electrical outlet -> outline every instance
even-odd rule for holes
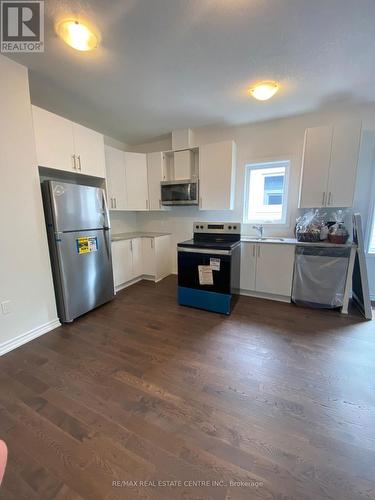
[[[11,302],[12,301],[9,300],[1,302],[1,309],[3,314],[5,315],[11,313]]]

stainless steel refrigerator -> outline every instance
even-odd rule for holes
[[[69,322],[94,308],[111,300],[114,296],[114,288],[112,267],[110,225],[108,209],[104,190],[99,188],[56,181],[43,181],[42,186],[43,198],[57,306],[60,322]]]

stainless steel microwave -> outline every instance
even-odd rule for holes
[[[161,184],[161,205],[198,205],[198,179],[188,179],[186,180],[162,181]]]

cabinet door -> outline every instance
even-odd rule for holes
[[[234,206],[235,170],[235,157],[236,147],[233,141],[222,142],[204,145],[199,148],[199,179],[200,201],[200,209],[205,210],[232,210]]]
[[[147,154],[147,168],[148,188],[149,206],[149,210],[153,211],[158,210],[162,210],[163,208],[161,204],[161,189],[160,184],[163,179],[163,153],[158,152]]]
[[[142,246],[143,268],[143,274],[153,276],[155,276],[156,272],[155,251],[155,243],[154,238],[142,238]]]
[[[320,207],[325,206],[327,198],[327,190],[328,176],[331,154],[333,126],[323,126],[307,129],[305,133],[302,174],[300,191],[299,208],[305,208]]]
[[[131,250],[131,240],[122,240],[120,241],[112,242],[112,256],[113,268],[114,282],[116,288],[123,284],[131,280],[133,277],[132,253]]]
[[[327,206],[338,207],[352,207],[355,187],[361,135],[361,122],[352,121],[334,125],[332,146],[331,161],[329,173]]]
[[[242,243],[241,250],[241,267],[240,288],[244,290],[255,291],[256,267],[257,244],[253,243]]]
[[[36,106],[32,106],[33,122],[37,156],[38,165],[40,166],[67,171],[76,171],[76,166],[74,159],[73,125],[70,121]]]
[[[143,270],[142,247],[142,240],[141,238],[131,239],[132,264],[132,278],[136,278],[142,275],[143,274]]]
[[[154,239],[155,249],[155,264],[156,268],[155,275],[155,280],[158,281],[171,274],[172,272],[172,256],[171,249],[172,247],[171,242],[171,238],[168,234]]]
[[[75,123],[73,124],[74,138],[74,144],[75,150],[78,160],[78,166],[80,173],[97,177],[105,178],[105,165],[104,142],[103,135],[97,132]]]
[[[127,210],[126,178],[125,171],[124,152],[120,150],[107,146],[105,148],[106,174],[108,191],[108,204],[110,209]]]
[[[126,185],[128,205],[128,210],[132,210],[141,211],[148,210],[148,195],[147,172],[147,158],[146,154],[132,153],[124,152],[126,177]]]
[[[295,245],[279,244],[268,244],[257,244],[256,290],[258,292],[266,293],[290,297],[293,277]]]

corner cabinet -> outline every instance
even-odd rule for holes
[[[199,147],[199,208],[202,210],[232,210],[234,207],[235,183],[236,165],[236,144],[232,141],[217,142],[219,143],[206,144]]]
[[[170,235],[148,237],[144,236],[131,239],[115,241],[112,242],[112,250],[113,272],[116,292],[141,279],[147,279],[157,282],[172,273],[171,260],[172,262]]]
[[[104,140],[103,135],[79,124],[74,123],[57,115],[36,106],[32,106],[33,123],[38,165],[43,167],[104,178],[105,172]]]
[[[280,243],[268,243],[242,242],[241,255],[241,291],[245,294],[286,301],[290,301],[292,286],[294,266],[295,245]]]
[[[113,147],[105,146],[105,157],[109,210],[137,211],[144,211],[149,209],[149,197],[147,175],[147,158],[145,154],[124,152]]]
[[[361,135],[361,123],[357,121],[339,123],[331,126],[323,126],[306,129],[305,135],[301,183],[300,187],[299,208],[332,207],[352,207],[354,195]]]

